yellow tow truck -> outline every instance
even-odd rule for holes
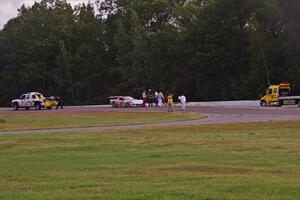
[[[300,96],[291,96],[291,93],[292,91],[290,83],[281,83],[278,85],[271,85],[266,91],[266,95],[261,98],[260,101],[260,105],[263,106],[268,106],[266,107],[273,106],[292,105],[299,105],[300,103]]]

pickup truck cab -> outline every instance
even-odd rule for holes
[[[273,106],[292,105],[299,105],[300,103],[300,96],[294,96],[290,95],[292,90],[291,87],[292,86],[288,83],[282,83],[278,85],[271,85],[266,91],[266,95],[261,98],[260,101],[260,105],[263,106]]]
[[[14,110],[18,110],[19,108],[23,108],[27,109],[27,110],[31,108],[35,108],[36,110],[40,110],[41,108],[45,106],[46,99],[45,98],[41,93],[35,92],[29,92],[31,93],[22,94],[19,98],[12,100],[12,106]]]

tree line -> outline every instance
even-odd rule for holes
[[[18,16],[8,21],[0,32],[0,106],[8,106],[12,98],[28,91],[39,91],[47,95],[57,95],[62,97],[67,104],[94,104],[107,103],[109,95],[129,95],[139,98],[144,89],[151,88],[164,91],[171,91],[175,94],[185,94],[189,101],[250,99],[257,99],[262,91],[270,84],[289,82],[295,85],[300,85],[300,26],[298,22],[300,18],[300,2],[295,0],[108,0],[78,5],[73,7],[65,0],[42,0],[29,7],[22,6],[18,11]]]

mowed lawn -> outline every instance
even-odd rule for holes
[[[37,129],[60,128],[88,127],[93,126],[127,125],[132,124],[141,124],[147,123],[168,122],[190,120],[204,118],[207,116],[194,113],[184,113],[176,112],[172,113],[162,112],[53,112],[49,111],[33,112],[27,111],[29,112],[15,112],[0,114],[0,131],[9,130],[28,130]]]
[[[209,125],[149,128],[133,130],[111,131],[88,133],[63,133],[20,135],[0,135],[0,199],[31,199],[35,200],[46,199],[81,199],[144,200],[148,199],[177,200],[275,200],[294,200],[300,198],[300,122],[296,121],[292,122],[275,122],[223,125]]]

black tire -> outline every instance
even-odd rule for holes
[[[29,110],[29,107],[25,107],[26,110]]]
[[[18,103],[14,103],[13,106],[13,110],[17,111],[19,108],[19,104]]]
[[[38,102],[36,102],[35,105],[35,109],[37,110],[41,110],[41,104]]]
[[[262,107],[267,107],[267,102],[265,101],[261,101],[260,104]]]
[[[51,107],[47,107],[48,110],[51,110],[53,108]]]
[[[281,99],[279,102],[279,106],[280,108],[283,104],[283,101]]]
[[[130,108],[131,106],[129,102],[125,104],[126,109],[127,108]]]
[[[114,108],[118,107],[117,106],[115,102],[112,102],[112,107]]]

